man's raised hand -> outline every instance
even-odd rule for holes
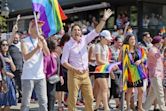
[[[107,9],[107,11],[105,8],[104,12],[103,19],[104,20],[106,21],[113,13],[111,9]]]

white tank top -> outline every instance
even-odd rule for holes
[[[21,79],[33,79],[38,80],[36,79],[41,79],[45,78],[44,69],[43,57],[43,53],[42,50],[38,50],[30,59],[26,61],[24,60],[23,70]],[[28,53],[32,51],[36,46],[37,48],[38,39],[35,39],[28,37],[23,40],[26,45],[28,49]]]
[[[101,43],[97,43],[99,44],[96,44],[95,50],[95,54],[100,54],[101,60],[104,61],[104,62],[109,64],[109,49],[107,45],[103,45],[102,47]],[[101,65],[99,64],[98,64],[96,65]]]

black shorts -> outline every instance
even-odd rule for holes
[[[95,79],[100,78],[109,78],[109,73],[96,73],[94,74],[95,78]]]
[[[127,81],[127,86],[128,88],[139,87],[143,87],[143,80],[139,80],[137,84],[133,84],[132,82]]]
[[[93,72],[95,71],[96,67],[97,66],[89,65],[89,73],[90,71],[89,75],[91,76],[95,74]]]

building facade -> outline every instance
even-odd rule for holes
[[[162,28],[166,26],[166,0],[59,0],[60,5],[61,5],[68,17],[68,20],[63,22],[70,23],[74,21],[79,21],[77,20],[86,21],[92,21],[93,17],[94,17],[98,20],[102,15],[103,9],[107,8],[111,8],[114,12],[114,15],[110,17],[105,28],[112,30],[116,24],[116,21],[119,15],[125,15],[129,19],[130,23],[134,30],[136,30],[138,37],[138,39],[141,39],[142,33],[142,32],[147,31],[151,32],[153,34],[151,35],[156,35]],[[19,30],[22,31],[26,31],[27,29],[29,20],[33,17],[31,0],[8,0],[9,7],[11,11],[10,16],[7,20],[8,22],[8,28],[10,32],[15,21],[17,15],[20,14],[22,15],[22,18],[19,23]]]

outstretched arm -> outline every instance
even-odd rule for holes
[[[20,15],[18,15],[17,18],[16,23],[13,27],[12,32],[12,34],[8,41],[9,45],[11,45],[13,43],[14,39],[14,37],[16,33],[18,30],[18,22],[20,19]]]
[[[111,9],[105,10],[107,9],[105,9],[103,18],[101,19],[99,23],[96,27],[95,29],[98,34],[103,28],[105,24],[105,23],[110,16],[111,16],[113,12],[112,13]]]
[[[104,15],[102,19],[101,19],[99,23],[96,27],[95,30],[91,31],[90,33],[86,35],[86,40],[87,44],[91,42],[95,37],[97,37],[103,28],[107,19],[111,16],[113,12],[109,9],[104,11]]]

